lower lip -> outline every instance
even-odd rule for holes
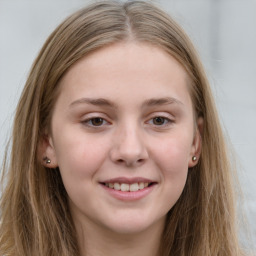
[[[124,201],[134,201],[139,200],[145,197],[154,189],[155,185],[155,184],[152,185],[143,189],[137,191],[131,192],[125,192],[120,190],[116,190],[105,186],[106,185],[101,184],[102,187],[112,196],[117,199]]]

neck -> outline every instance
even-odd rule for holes
[[[76,223],[75,224],[78,236],[78,242],[80,249],[81,256],[107,256],[120,255],[120,251],[123,256],[131,256],[129,255],[138,256],[159,256],[159,250],[161,238],[164,227],[165,220],[163,218],[160,222],[156,223],[148,229],[134,234],[122,234],[113,232],[112,230],[99,228],[94,222],[86,223],[87,226]]]

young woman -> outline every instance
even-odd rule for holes
[[[93,4],[69,17],[51,34],[35,61],[18,105],[14,125],[10,163],[4,167],[5,183],[1,201],[0,254],[11,256],[47,256],[94,255],[182,256],[242,255],[237,239],[231,171],[223,136],[208,82],[192,44],[179,26],[165,13],[149,3],[141,1],[131,1],[124,3],[116,1],[104,1]]]

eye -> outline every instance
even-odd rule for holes
[[[84,121],[82,123],[88,126],[97,127],[103,126],[103,125],[107,124],[107,121],[104,119],[100,117],[93,117],[95,118],[91,118]]]
[[[172,123],[172,120],[166,117],[161,116],[157,116],[155,117],[151,119],[150,119],[148,123],[153,125],[156,126],[164,126],[168,125]]]
[[[161,125],[166,124],[164,123],[168,120],[166,118],[162,117],[157,117],[153,118],[153,124],[156,125]]]

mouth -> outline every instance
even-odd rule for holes
[[[139,199],[145,196],[153,190],[155,186],[159,183],[158,182],[142,177],[116,177],[116,178],[105,180],[100,182],[100,185],[104,188],[106,192],[108,192],[115,197],[122,200],[132,200]]]
[[[100,183],[104,186],[110,189],[117,190],[115,191],[130,192],[136,192],[152,186],[157,183],[155,182],[136,182],[132,183],[110,182],[106,182],[104,183]]]

